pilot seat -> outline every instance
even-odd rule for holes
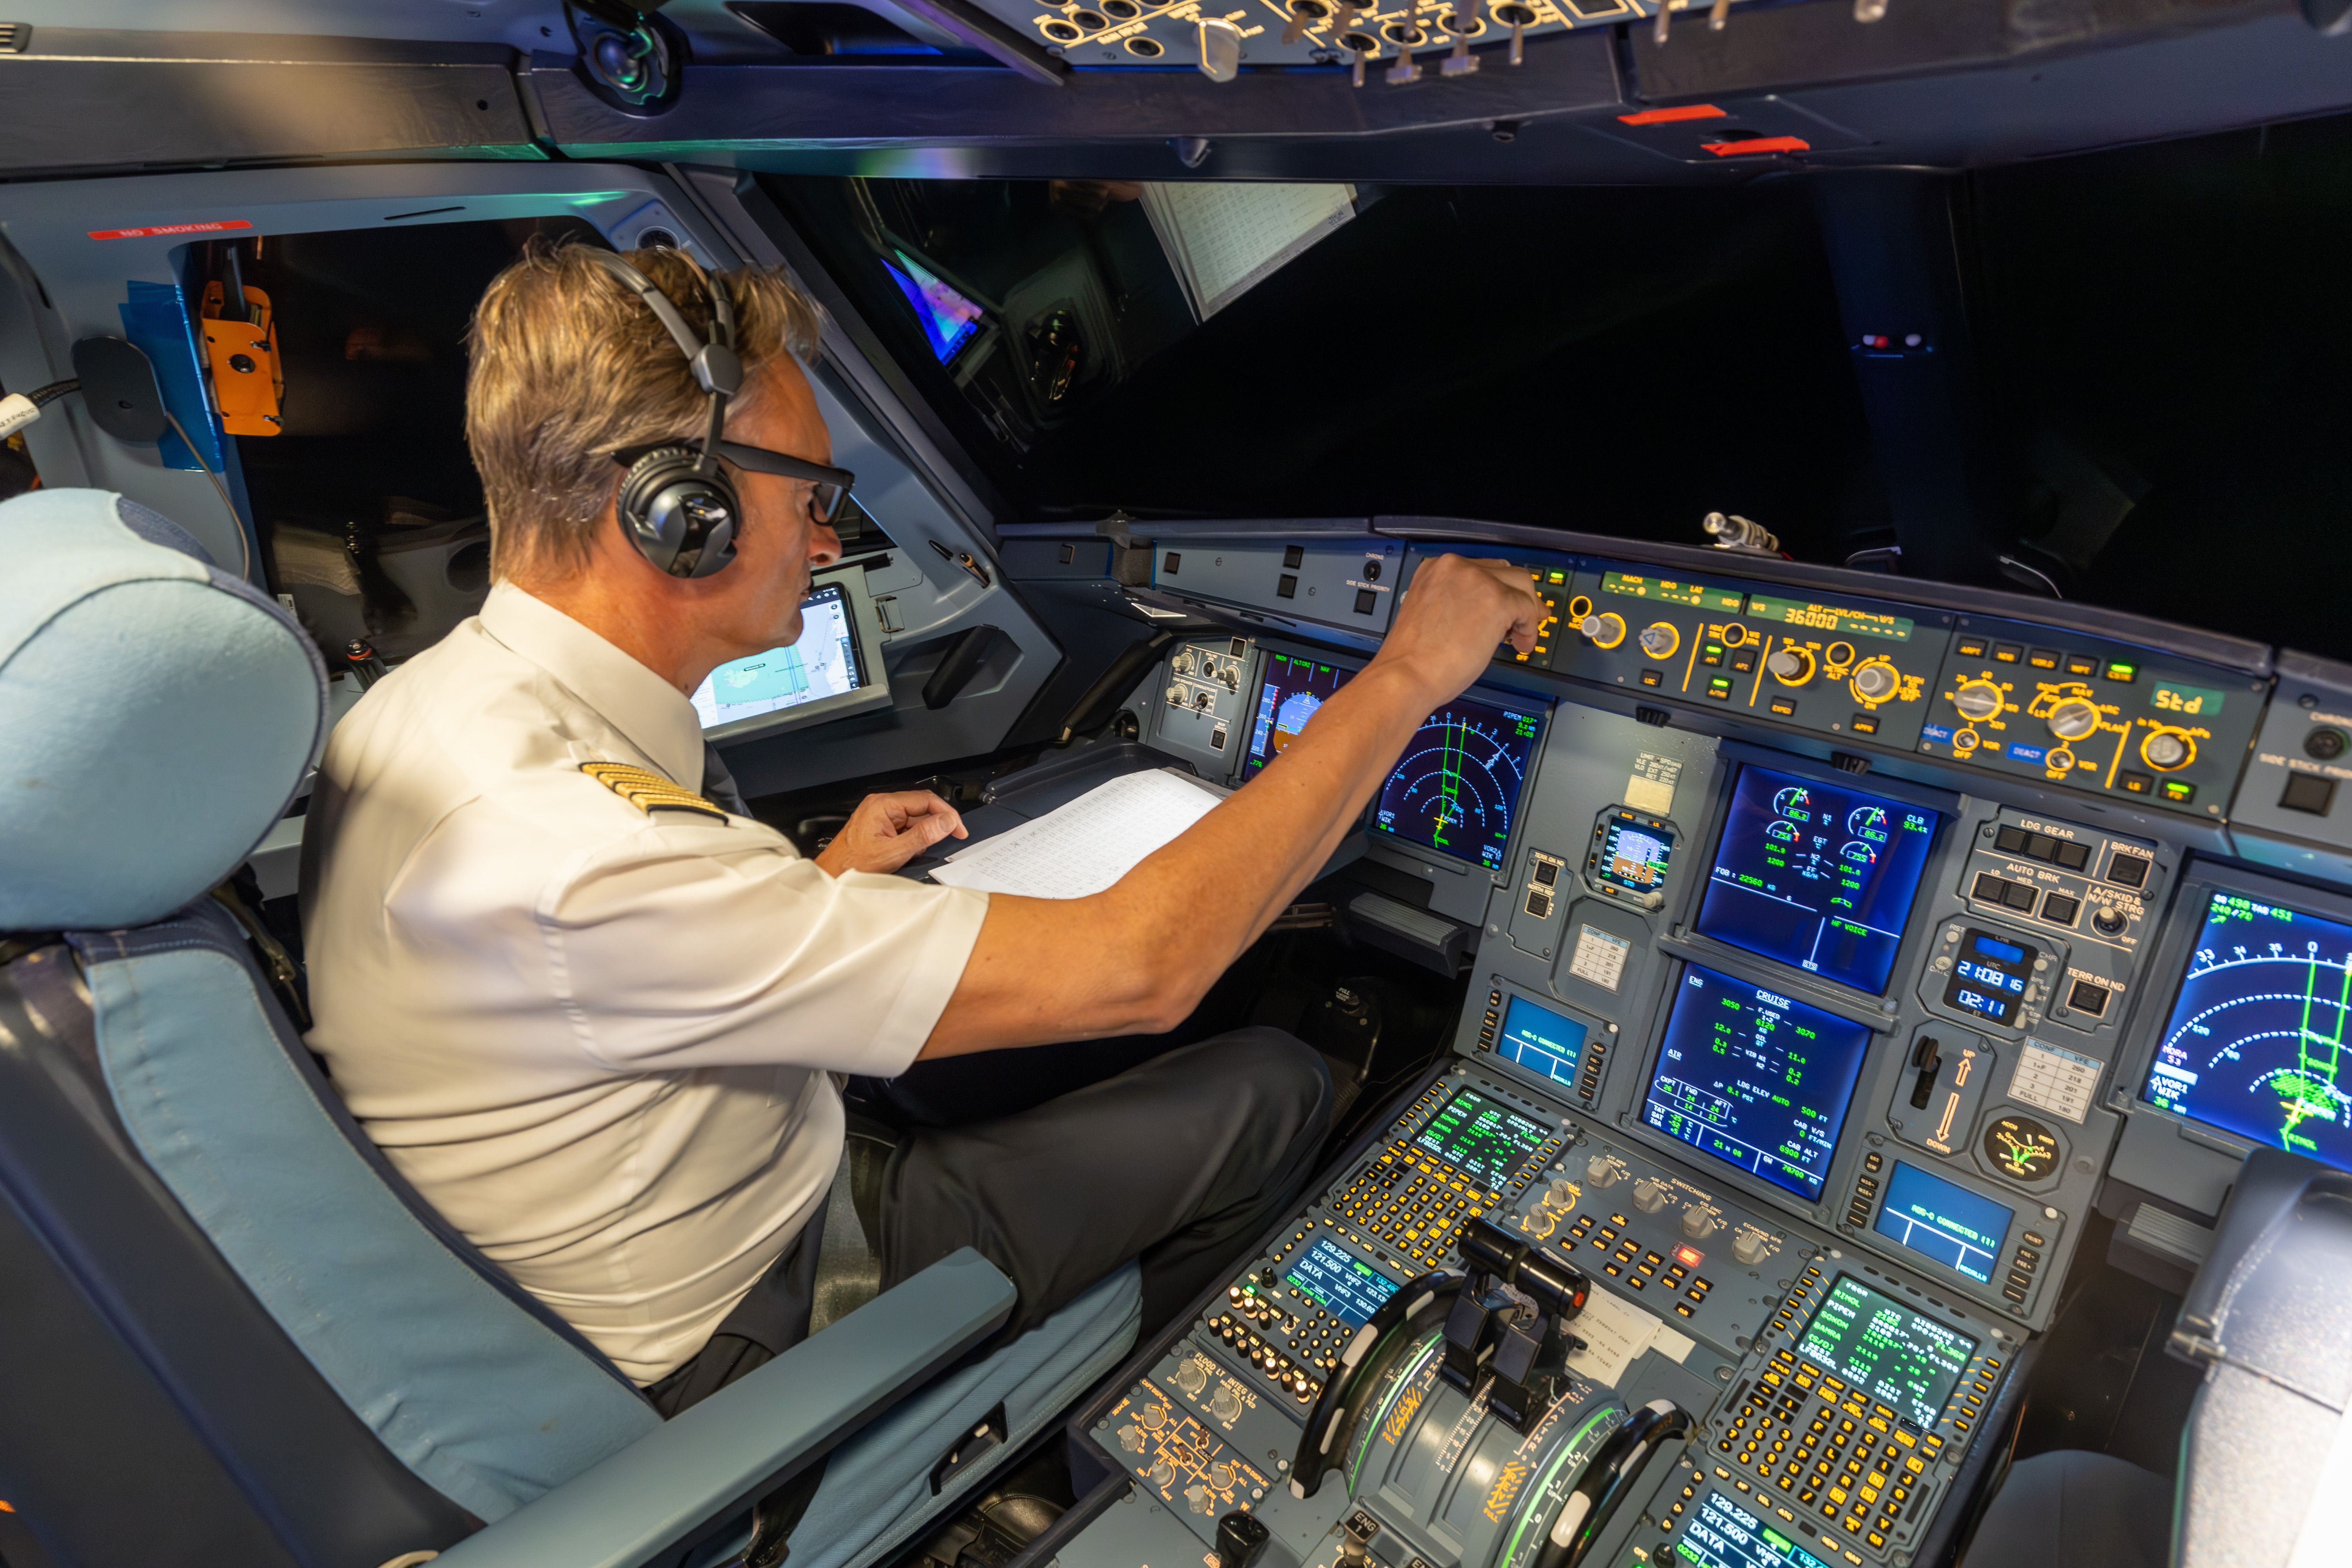
[[[341,1106],[264,970],[291,967],[225,881],[292,805],[324,742],[328,710],[321,659],[293,619],[154,512],[104,491],[50,489],[0,504],[0,1552],[13,1568],[78,1563],[399,1566],[777,1563],[848,1568],[888,1554],[961,1500],[1129,1351],[1140,1300],[1132,1264],[1011,1343],[981,1352],[1013,1304],[1010,1282],[969,1248],[925,1270],[667,1423],[608,1360],[450,1228],[390,1167]]]

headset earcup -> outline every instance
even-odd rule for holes
[[[732,561],[740,501],[723,474],[703,471],[699,453],[684,447],[660,447],[639,458],[624,477],[616,500],[616,513],[625,537],[653,565],[669,575],[691,578],[709,575]]]

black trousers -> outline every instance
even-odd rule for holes
[[[1329,1129],[1333,1093],[1322,1058],[1286,1032],[1251,1027],[1169,1049],[1109,1077],[1007,1111],[1027,1097],[1015,1089],[969,1096],[986,1119],[905,1130],[883,1173],[877,1247],[886,1289],[966,1245],[976,1248],[1014,1283],[1018,1301],[997,1343],[1018,1336],[1131,1259],[1140,1263],[1144,1334],[1162,1327],[1240,1258],[1252,1241],[1301,1198]],[[806,1337],[822,1217],[771,1268],[697,1357],[647,1391],[667,1416],[697,1402]],[[1018,1053],[992,1053],[998,1076],[1051,1089],[1082,1068],[1083,1057],[1045,1064],[1063,1073],[1019,1075]],[[988,1057],[946,1062],[929,1099],[959,1079],[987,1074]]]

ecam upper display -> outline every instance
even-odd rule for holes
[[[1863,792],[1750,766],[1738,781],[1696,926],[1705,935],[1874,994],[1885,992],[1934,838],[1939,814]]]

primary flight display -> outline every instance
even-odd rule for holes
[[[1742,772],[1735,789],[1696,928],[1709,937],[1866,992],[1884,992],[1932,845],[1938,814],[1877,795],[1752,766]]]
[[[2352,926],[2225,889],[2212,891],[2171,1014],[2166,1022],[2144,1090],[2147,1100],[2168,1110],[2255,1141],[2352,1170],[2352,1062],[2347,1061],[2346,1025],[2352,1013]]]

